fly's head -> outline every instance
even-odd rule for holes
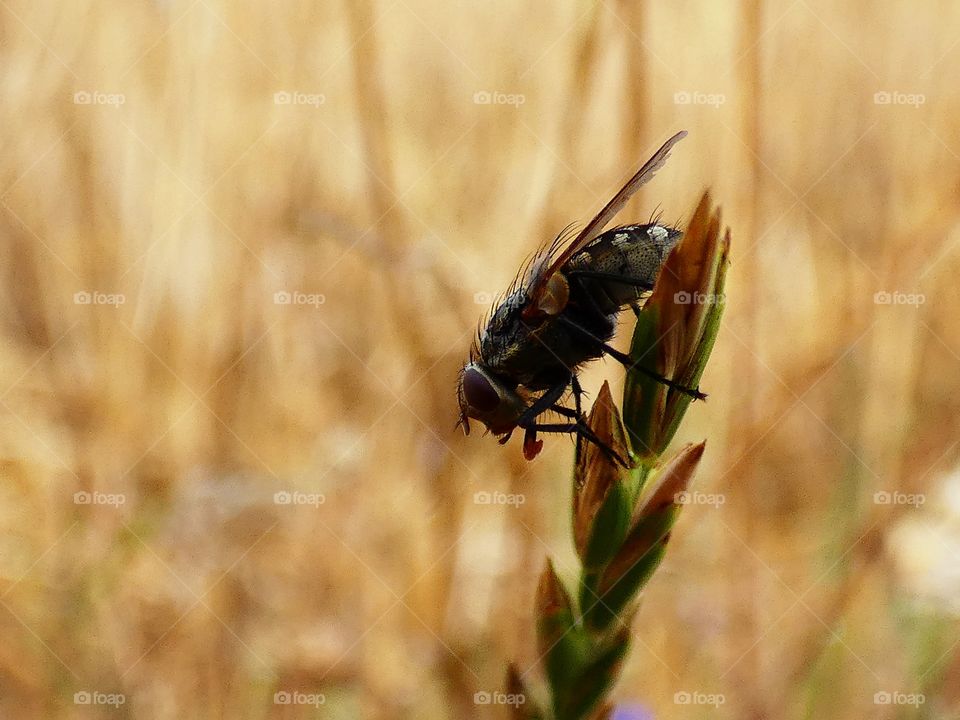
[[[515,386],[496,376],[480,362],[471,359],[462,370],[459,377],[457,392],[460,409],[460,421],[466,435],[470,432],[469,419],[475,419],[484,424],[488,430],[497,435],[507,434],[514,429],[521,414],[526,408],[526,402],[518,393]]]

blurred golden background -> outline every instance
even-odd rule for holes
[[[95,0],[58,4],[3,0],[0,4],[0,242],[3,280],[0,379],[0,714],[4,717],[268,718],[454,718],[503,716],[481,694],[500,689],[507,660],[537,678],[531,615],[535,580],[548,554],[568,580],[576,576],[568,515],[572,442],[552,436],[535,463],[523,461],[518,443],[456,432],[455,380],[479,318],[529,253],[572,221],[585,222],[659,144],[681,127],[691,133],[619,220],[645,220],[658,208],[683,226],[703,188],[710,187],[734,236],[724,325],[702,385],[711,399],[692,408],[676,442],[708,439],[696,486],[710,501],[685,507],[663,565],[646,590],[617,701],[641,705],[657,718],[960,718],[960,295],[955,278],[960,270],[960,5],[944,2],[593,2],[452,4],[419,0],[255,4],[205,0]],[[617,363],[604,360],[584,373],[588,392],[623,379]],[[523,504],[483,503],[496,492],[520,496]]]

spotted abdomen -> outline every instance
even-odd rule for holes
[[[604,232],[571,259],[564,271],[573,284],[580,284],[594,300],[604,313],[611,314],[628,304],[636,301],[646,292],[652,289],[660,269],[667,256],[682,234],[679,230],[656,224],[624,226]]]

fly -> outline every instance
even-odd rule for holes
[[[665,163],[673,146],[688,134],[683,130],[669,139],[571,241],[565,232],[536,256],[496,307],[480,331],[457,383],[461,424],[468,435],[470,418],[480,421],[505,444],[517,427],[525,430],[524,455],[529,461],[539,453],[543,444],[536,433],[571,433],[595,443],[622,464],[627,464],[597,438],[582,418],[578,370],[587,362],[607,354],[631,369],[635,364],[629,356],[610,346],[620,311],[631,305],[636,311],[650,291],[665,260],[682,235],[680,230],[656,222],[623,226],[603,231],[640,187],[647,183]],[[640,369],[658,381],[698,400],[706,397],[696,389],[686,388],[651,370]],[[572,391],[575,408],[566,407],[560,402],[569,387]],[[550,410],[563,418],[563,422],[544,422],[542,416]]]

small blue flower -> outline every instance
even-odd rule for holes
[[[654,720],[653,715],[643,706],[634,704],[632,705],[621,705],[615,708],[613,715],[611,716],[611,720]]]

